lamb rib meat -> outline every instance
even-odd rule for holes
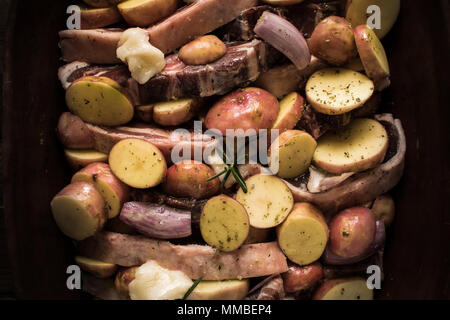
[[[75,80],[85,76],[99,76],[108,77],[117,82],[126,89],[136,105],[188,97],[205,97],[227,93],[237,86],[244,86],[258,78],[261,73],[269,69],[280,54],[260,40],[254,40],[246,43],[231,45],[224,57],[210,64],[197,66],[186,65],[179,59],[177,54],[166,57],[166,67],[162,72],[143,85],[138,84],[131,76],[125,65],[107,66],[88,65],[82,62],[75,62],[62,66],[59,71],[59,78],[64,88],[68,88]]]

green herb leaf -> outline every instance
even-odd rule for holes
[[[183,300],[186,300],[195,289],[202,280],[203,278],[203,276],[202,276],[196,280],[191,287],[185,294],[183,298]]]

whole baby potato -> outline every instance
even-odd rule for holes
[[[374,240],[376,228],[375,216],[371,210],[363,207],[354,207],[342,211],[333,218],[330,224],[330,236],[329,249],[336,255],[346,258],[354,257],[362,254],[367,250]]]
[[[199,38],[185,45],[180,49],[179,53],[179,57],[185,64],[192,65],[202,65],[206,64],[211,63],[219,59],[225,55],[227,51],[227,47],[220,39],[213,35],[207,35]]]
[[[344,65],[357,55],[357,52],[353,30],[350,23],[342,17],[334,16],[330,16],[319,23],[314,30],[308,44],[312,54],[330,64],[338,66]]]
[[[209,111],[205,119],[205,126],[209,129],[215,129],[220,131],[225,136],[227,129],[234,130],[242,129],[244,131],[251,129],[255,130],[271,128],[277,118],[279,111],[279,103],[276,97],[267,91],[259,88],[249,87],[244,89],[240,89],[229,94],[217,102]]]
[[[202,199],[207,198],[217,193],[220,187],[220,180],[216,178],[210,181],[206,181],[215,175],[214,170],[207,165],[196,161],[188,160],[190,161],[184,161],[173,165],[168,169],[166,179],[162,185],[163,191],[170,195],[178,197],[191,197],[197,199]]]
[[[303,266],[299,266],[295,264],[291,264],[288,271],[282,274],[285,292],[289,293],[296,292],[309,289],[322,279],[324,275],[322,265],[318,262],[309,265]]]

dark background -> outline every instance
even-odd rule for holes
[[[58,115],[64,110],[63,93],[56,77],[59,55],[56,31],[64,25],[64,7],[71,1],[53,0],[28,1],[22,0],[0,0],[0,55],[2,68],[10,80],[4,83],[3,100],[8,103],[2,107],[2,191],[0,205],[0,298],[69,298],[74,296],[64,291],[65,267],[70,264],[72,255],[70,242],[62,237],[52,221],[48,205],[51,197],[69,181],[69,173],[65,168],[61,147],[56,140],[54,132]],[[448,0],[403,0],[401,13],[396,25],[384,42],[389,56],[392,72],[392,86],[384,93],[385,109],[401,119],[406,131],[408,146],[405,174],[399,186],[393,190],[398,212],[395,223],[389,230],[386,251],[386,279],[381,299],[450,299],[450,140],[448,120],[450,111],[449,42],[450,11]],[[10,26],[9,55],[6,60],[3,54],[6,19],[9,3],[16,3],[18,19]],[[6,237],[10,255],[8,260]]]

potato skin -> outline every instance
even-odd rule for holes
[[[372,206],[372,211],[374,214],[377,221],[382,220],[386,227],[390,226],[394,220],[395,214],[395,204],[393,198],[389,194],[385,194],[376,198]]]
[[[118,22],[122,20],[122,17],[116,7],[110,6],[111,7],[97,8],[82,8],[81,13],[81,29],[92,29],[105,27],[113,24]]]
[[[90,273],[99,278],[107,278],[111,276],[115,273],[117,269],[117,265],[111,263],[107,263],[84,257],[80,256],[76,256],[75,261],[80,267],[83,270]]]
[[[312,54],[321,59],[333,65],[340,66],[348,62],[354,57],[356,56],[357,52],[354,35],[351,25],[348,21],[341,17],[335,16],[330,16],[319,23],[316,27],[308,43]]]
[[[372,211],[363,207],[354,207],[342,211],[333,218],[330,224],[330,236],[329,249],[336,255],[346,258],[354,257],[362,254],[367,250],[374,240],[376,228],[375,217]]]
[[[72,149],[94,149],[95,145],[95,141],[93,135],[89,130],[84,122],[78,116],[74,115],[69,112],[65,112],[60,116],[57,127],[57,131],[60,142],[67,148]]]
[[[227,51],[227,47],[220,39],[213,35],[207,35],[199,38],[185,45],[180,49],[179,53],[179,57],[185,64],[190,65],[203,65],[214,62],[219,59],[225,55]]]
[[[284,288],[286,292],[291,293],[309,289],[313,287],[316,283],[322,279],[324,275],[322,265],[318,262],[309,265],[303,266],[299,266],[295,264],[291,264],[288,271],[282,274],[284,284]]]
[[[72,169],[77,170],[87,166],[92,163],[97,162],[106,162],[108,158],[108,155],[98,152],[94,150],[77,150],[65,149],[64,151],[67,162]]]
[[[225,136],[228,128],[232,130],[242,129],[245,131],[249,129],[257,130],[270,128],[274,124],[279,112],[279,104],[277,98],[267,91],[259,88],[248,87],[250,88],[240,89],[229,94],[217,102],[209,111],[205,119],[205,124],[208,129],[217,129]]]
[[[145,2],[140,4],[133,7],[128,7],[127,3],[119,4],[118,8],[120,12],[128,24],[134,26],[143,27],[147,27],[152,24],[157,22],[162,19],[170,15],[175,12],[178,7],[178,0],[148,0]]]
[[[191,197],[197,199],[202,199],[207,198],[217,193],[220,188],[220,180],[219,178],[209,181],[206,180],[215,175],[214,170],[205,164],[191,160],[172,165],[168,170],[166,178],[162,185],[163,191],[170,195],[178,197]]]
[[[355,300],[364,299],[373,300],[373,291],[367,288],[365,279],[359,278],[339,278],[325,281],[316,291],[313,296],[313,300],[325,300],[323,299],[331,300],[329,299],[336,300],[348,299]],[[343,291],[335,292],[335,295],[333,295],[326,297],[329,292],[336,286],[341,285],[346,285],[347,291],[353,291],[349,290],[351,284],[354,291],[354,283],[361,285],[360,289],[364,291],[358,292],[358,296],[348,297],[348,292]]]

